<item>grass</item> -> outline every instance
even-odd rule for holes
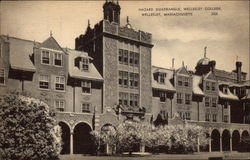
[[[150,155],[142,156],[136,155],[130,156],[126,155],[110,156],[93,156],[75,155],[61,155],[60,158],[62,160],[208,160],[208,157],[223,157],[223,160],[249,160],[250,158],[250,153],[231,153],[213,152],[211,153],[204,153],[184,154],[162,154]]]

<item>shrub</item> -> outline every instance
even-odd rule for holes
[[[21,95],[15,95],[5,95],[0,98],[0,154],[2,159],[11,160],[36,160],[40,159],[53,160],[60,159],[58,158],[60,151],[60,141],[61,143],[60,134],[60,129],[56,127],[56,123],[54,115],[49,111],[49,107],[44,103],[39,100],[33,98],[29,98]]]

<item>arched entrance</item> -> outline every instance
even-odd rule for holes
[[[70,152],[70,130],[69,126],[65,123],[64,122],[60,122],[58,123],[61,128],[61,133],[62,133],[61,137],[62,141],[62,149],[60,154],[69,154]]]
[[[224,130],[222,134],[222,150],[225,151],[230,151],[230,132],[228,130]]]
[[[244,152],[250,152],[250,143],[249,145],[250,141],[250,137],[249,134],[246,130],[242,132],[241,143],[241,151]]]
[[[235,130],[232,134],[232,150],[234,151],[238,151],[239,149],[240,139],[240,135],[239,131]]]
[[[218,130],[216,129],[214,129],[211,134],[211,150],[214,151],[220,151],[220,134]]]
[[[93,152],[93,141],[92,137],[90,133],[92,129],[91,128],[87,123],[81,122],[82,123],[78,123],[74,128],[73,143],[73,153],[76,154],[92,154]]]

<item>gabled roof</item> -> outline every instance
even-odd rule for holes
[[[89,71],[82,71],[77,67],[76,67],[74,63],[75,63],[75,59],[78,57],[82,57],[91,59],[86,52],[77,51],[72,49],[67,49],[67,51],[69,55],[69,73],[70,77],[81,79],[87,79],[92,80],[103,81],[103,79],[102,77],[93,64],[94,63],[89,63]]]
[[[237,100],[239,100],[239,99],[236,95],[232,94],[228,88],[226,88],[227,90],[227,94],[223,93],[224,92],[219,91],[219,97],[223,99]]]
[[[182,66],[182,67],[176,70],[176,73],[180,74],[189,75],[190,75],[187,69],[185,68],[187,67]]]
[[[35,44],[39,44],[39,43],[32,41],[21,39],[13,37],[8,37],[7,39],[7,36],[1,35],[1,37],[5,40],[3,41],[9,42],[10,63],[11,68],[21,70],[34,72],[36,69],[33,63],[32,62],[30,57],[33,53],[33,48]]]
[[[202,77],[201,76],[193,75],[193,92],[194,94],[204,96],[204,94],[201,88],[200,89],[201,80],[202,82]]]
[[[59,51],[64,51],[54,38],[51,36],[48,38],[43,42],[41,44],[39,47],[47,48]]]

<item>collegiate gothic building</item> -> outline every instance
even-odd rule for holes
[[[119,2],[107,1],[103,6],[103,19],[92,28],[88,25],[85,33],[75,39],[75,49],[63,48],[59,45],[52,35],[42,43],[3,35],[0,36],[0,94],[16,92],[25,92],[31,96],[41,99],[49,105],[52,110],[56,111],[57,120],[62,129],[63,150],[61,154],[77,154],[82,153],[87,154],[93,152],[92,143],[89,131],[105,129],[105,126],[116,126],[127,119],[147,123],[151,123],[155,125],[182,124],[188,123],[203,126],[207,129],[207,134],[211,139],[208,147],[204,148],[197,147],[197,151],[226,151],[247,150],[249,146],[239,146],[241,139],[249,137],[250,131],[250,84],[246,77],[246,73],[241,70],[242,63],[237,61],[235,70],[228,72],[216,68],[216,62],[206,57],[206,48],[203,58],[198,61],[194,71],[189,71],[184,64],[179,68],[163,68],[151,65],[152,34],[134,29],[127,18],[127,23],[124,27],[120,25],[120,9]]]

